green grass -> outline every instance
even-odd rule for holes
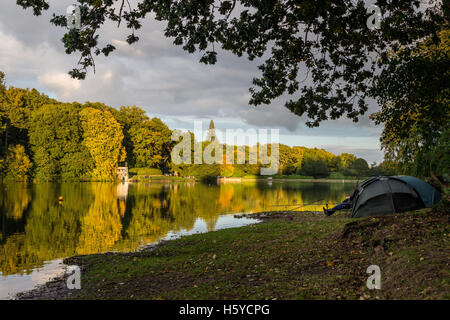
[[[411,248],[406,248],[398,252],[398,254],[402,255],[407,258],[408,263],[417,264],[420,262],[420,253],[417,249]]]
[[[66,259],[66,264],[78,264],[82,266],[82,290],[59,298],[82,299],[241,299],[355,299],[365,298],[398,299],[445,299],[449,291],[448,243],[448,220],[442,210],[448,213],[448,204],[444,209],[422,210],[396,216],[350,219],[342,211],[330,217],[304,212],[272,212],[266,222],[256,225],[188,236],[166,243],[154,250],[125,254],[92,255]],[[373,264],[379,265],[382,271],[383,290],[367,290],[365,284],[367,279],[366,268]]]
[[[297,175],[293,174],[294,175],[279,175],[271,176],[275,179],[314,179],[314,177],[310,176]]]
[[[246,179],[266,179],[270,178],[275,179],[315,179],[311,176],[293,175],[277,175],[269,176],[251,175],[246,175],[241,178]]]
[[[133,168],[129,169],[131,179],[137,179],[141,181],[150,180],[169,180],[167,179],[181,181],[187,178],[183,177],[179,177],[163,176],[161,170],[154,168]],[[317,180],[321,181],[311,176],[306,176],[293,174],[291,175],[275,175],[271,176],[249,175],[245,175],[240,178],[245,179],[270,179],[268,178],[277,179],[286,179]],[[346,177],[339,173],[331,173],[329,177],[323,178],[329,180],[363,180],[367,178],[355,177]],[[197,177],[195,178],[199,179],[202,177]]]
[[[287,175],[280,175],[266,176],[252,175],[248,175],[241,177],[244,179],[268,179],[269,177],[273,179],[283,179],[290,180],[288,179],[307,180],[318,180],[316,181],[325,180],[333,180],[360,181],[367,179],[367,177],[363,177],[343,176],[342,174],[338,173],[332,173],[329,177],[319,178],[315,179],[315,178],[311,176],[295,175],[297,174]]]
[[[169,180],[173,182],[191,181],[191,179],[183,177],[170,176],[166,176],[162,174],[161,170],[156,168],[129,168],[130,179],[133,181],[145,182],[158,181],[165,180],[163,181]]]
[[[162,176],[164,175],[160,176],[148,176],[150,177],[142,176],[136,176],[132,177],[132,180],[136,179],[137,180],[140,182],[162,181],[181,182],[190,181],[194,180],[189,178],[184,177],[166,176]]]
[[[245,175],[241,177],[244,179],[257,179],[261,178],[261,176],[255,175]]]
[[[334,172],[330,173],[329,179],[345,179],[346,177],[340,172]]]
[[[129,171],[130,175],[149,175],[147,176],[156,175],[162,175],[162,171],[160,169],[154,168],[130,168]]]
[[[171,299],[188,298],[211,299],[221,297],[243,297],[253,299],[274,298],[281,294],[288,294],[290,298],[295,298],[299,293],[295,280],[281,285],[300,257],[299,252],[292,252],[293,247],[298,249],[310,244],[313,239],[323,236],[344,225],[349,219],[343,218],[318,221],[312,225],[308,223],[287,223],[283,220],[273,220],[263,224],[237,229],[228,229],[210,233],[191,236],[169,242],[155,251],[142,256],[115,255],[111,256],[92,256],[84,258],[83,262],[90,266],[88,272],[82,280],[86,289],[84,297],[97,297],[99,283],[124,283],[131,279],[142,279],[134,284],[150,282],[154,276],[169,276],[173,279],[183,276],[175,287],[154,291],[140,285],[127,289],[120,294],[126,296],[131,295],[142,298],[158,298]],[[115,289],[111,291],[106,287],[105,295],[116,295]],[[159,285],[170,287],[170,281]],[[245,289],[237,284],[246,283]],[[208,273],[214,272],[214,278]],[[152,285],[155,290],[158,285]]]

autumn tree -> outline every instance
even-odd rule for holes
[[[295,174],[299,167],[300,169],[304,151],[306,150],[306,148],[298,147],[294,147],[292,148],[283,144],[279,144],[279,160],[280,164],[279,165],[280,171],[279,173],[284,175]]]
[[[31,119],[31,113],[46,103],[56,102],[47,96],[34,89],[33,90],[10,87],[3,90],[2,96],[0,100],[0,114],[2,114],[4,119],[3,123],[4,129],[4,134],[2,138],[2,146],[4,150],[8,149],[8,144],[19,144],[26,145],[28,142],[28,131]]]
[[[129,132],[130,137],[133,149],[133,154],[136,167],[154,167],[165,171],[169,168],[170,154],[172,147],[172,143],[171,136],[172,132],[159,118],[154,118],[151,120],[147,120],[139,125],[132,126]]]
[[[295,167],[296,169],[300,167],[302,162],[305,150],[305,148],[297,146],[294,146],[293,149],[295,161]]]
[[[371,116],[376,123],[385,125],[381,138],[382,147],[385,151],[385,159],[395,164],[399,173],[428,176],[436,169],[432,164],[432,160],[436,151],[436,147],[441,137],[450,124],[450,90],[448,84],[450,80],[450,31],[446,30],[439,33],[437,39],[426,39],[420,42],[414,50],[402,47],[390,55],[390,67],[381,73],[374,90],[383,109]]]
[[[32,162],[31,161],[26,153],[24,146],[20,145],[14,145],[9,147],[7,156],[6,161],[6,175],[5,179],[15,181],[24,181],[28,180],[32,166]]]
[[[219,173],[221,177],[232,177],[234,173],[234,168],[232,162],[231,164],[231,159],[227,157],[226,153],[224,153],[223,156],[222,163],[220,166],[220,173]]]
[[[124,137],[123,144],[125,148],[127,155],[126,161],[130,167],[135,167],[136,163],[136,159],[134,151],[134,145],[132,139],[131,132],[136,130],[141,127],[144,126],[146,121],[150,120],[145,111],[137,106],[122,106],[119,111],[114,111],[112,112],[117,121],[122,125]]]
[[[338,156],[337,157],[338,161],[339,165],[338,163],[339,170],[342,170],[350,168],[350,167],[357,158],[352,154],[347,153],[343,153]]]
[[[98,180],[115,180],[119,162],[124,161],[126,157],[126,153],[122,144],[123,138],[123,134],[121,126],[109,111],[102,111],[91,107],[87,107],[80,111],[81,124],[83,131],[83,144],[88,150],[93,160],[94,164],[91,174],[92,178]]]
[[[320,158],[316,159],[307,157],[308,158],[305,158],[301,168],[301,173],[306,176],[312,176],[315,178],[324,178],[329,176],[329,169],[326,162]]]
[[[357,158],[350,166],[348,169],[344,170],[344,175],[353,176],[363,177],[368,175],[369,171],[369,167],[367,161],[361,158]]]
[[[46,104],[36,110],[32,113],[29,136],[34,162],[36,166],[36,178],[43,181],[62,180],[80,180],[88,178],[88,173],[93,165],[91,156],[86,146],[82,144],[83,139],[83,135],[79,113],[81,109],[81,105],[77,104]]]
[[[25,95],[27,90],[11,87],[3,91],[3,97],[1,101],[0,107],[4,120],[3,150],[7,150],[10,143],[24,143],[27,135],[25,131],[28,123],[27,118],[29,114],[29,110],[27,110]]]
[[[73,103],[61,103],[35,90],[24,89],[11,87],[7,88],[4,82],[5,74],[0,71],[0,177],[4,177],[8,171],[6,157],[10,145],[23,145],[26,153],[32,156],[34,177],[42,181],[67,180],[112,179],[115,175],[115,167],[126,160],[123,151],[129,150],[128,161],[133,167],[139,157],[139,166],[145,167],[152,166],[167,171],[170,166],[170,153],[173,146],[171,139],[171,130],[159,118],[149,119],[144,110],[135,106],[122,108],[118,110],[99,102]],[[98,161],[94,162],[94,154]],[[81,115],[83,110],[83,122]]]

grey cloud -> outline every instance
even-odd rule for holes
[[[199,63],[200,53],[191,55],[171,43],[174,41],[163,36],[165,23],[147,19],[142,29],[138,31],[141,41],[131,47],[124,42],[129,31],[122,26],[119,30],[115,24],[109,23],[101,35],[104,43],[112,42],[118,50],[107,58],[100,56],[96,58],[97,74],[90,72],[86,80],[78,83],[66,78],[67,71],[74,67],[79,57],[75,55],[65,55],[61,40],[64,30],[53,26],[48,22],[52,12],[64,13],[67,6],[73,4],[71,0],[51,0],[51,10],[40,17],[34,17],[31,11],[24,11],[12,1],[4,4],[0,13],[0,68],[7,73],[7,79],[10,84],[18,86],[26,84],[56,95],[58,99],[66,101],[101,101],[116,108],[122,105],[137,105],[144,108],[149,114],[157,114],[167,119],[175,119],[172,126],[189,127],[190,119],[199,118],[207,119],[213,118],[219,127],[238,125],[280,129],[288,134],[301,134],[305,136],[364,136],[373,137],[373,144],[377,145],[379,130],[366,116],[357,124],[345,119],[327,122],[317,129],[311,129],[304,126],[305,119],[293,114],[283,106],[286,96],[281,97],[269,106],[251,107],[247,104],[250,98],[248,89],[251,85],[253,77],[259,76],[258,64],[262,61],[249,62],[246,58],[239,58],[227,52],[219,51],[218,63],[210,67]],[[376,103],[370,109],[376,108]],[[220,119],[235,119],[230,121]]]
[[[249,125],[253,125],[263,127],[279,127],[286,128],[289,132],[294,132],[303,122],[301,118],[293,114],[287,109],[283,106],[278,104],[277,105],[267,106],[263,106],[253,107],[246,110],[241,111],[240,114],[246,121]]]

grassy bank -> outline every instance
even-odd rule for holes
[[[356,182],[365,180],[368,177],[361,177],[345,176],[336,172],[325,178],[315,178],[311,176],[295,175],[297,174],[287,175],[275,175],[271,176],[249,175],[234,177],[219,177],[220,182],[232,182],[265,181],[290,181],[313,182]],[[140,182],[163,181],[190,181],[194,180],[199,181],[205,180],[212,181],[216,180],[215,176],[208,177],[206,176],[186,177],[180,176],[166,176],[162,174],[161,170],[154,168],[130,168],[129,173],[131,182]]]
[[[179,182],[192,181],[193,179],[186,177],[181,177],[165,175],[162,174],[161,170],[154,168],[131,168],[129,171],[129,182],[146,182],[157,181],[164,182],[162,181],[175,182]]]
[[[155,182],[191,182],[196,180],[191,178],[186,177],[166,176],[162,175],[156,176],[154,176],[137,175],[129,178],[128,182],[150,182],[154,181]]]
[[[450,273],[448,256],[450,236],[448,228],[450,206],[448,202],[433,210],[427,209],[400,215],[353,220],[346,217],[345,212],[331,217],[309,213],[277,212],[258,214],[265,222],[257,225],[190,236],[168,242],[154,249],[136,253],[82,256],[66,259],[65,263],[80,265],[82,270],[82,290],[67,291],[62,280],[57,281],[21,298],[100,299],[329,299],[450,299]],[[366,288],[367,267],[374,264],[380,266],[382,274],[382,290],[370,290]]]
[[[241,180],[242,182],[255,181],[266,181],[287,182],[330,182],[335,183],[350,182],[354,183],[361,182],[365,179],[360,180],[354,179],[339,179],[317,178],[318,179],[310,178],[312,179],[304,178],[297,178],[291,177],[287,178],[273,178],[271,179],[267,178],[261,177],[259,178],[242,178]]]
[[[346,182],[350,182],[355,183],[359,181],[360,182],[365,179],[360,180],[349,178],[351,179],[331,179],[325,178],[321,179],[317,179],[305,177],[291,176],[270,177],[264,176],[257,176],[235,177],[224,178],[208,177],[178,177],[174,176],[154,175],[134,175],[129,178],[129,182],[148,182],[157,181],[161,182],[165,181],[170,182],[178,182],[201,181],[208,181],[212,182],[217,180],[220,182],[249,182],[264,181],[287,182],[340,182],[338,183]]]
[[[361,177],[343,176],[331,175],[325,178],[315,178],[311,176],[295,175],[279,175],[269,176],[249,175],[241,177],[222,178],[225,182],[227,179],[234,180],[239,179],[242,181],[290,181],[295,182],[293,181],[308,182],[356,182],[360,182],[368,178],[366,177]]]

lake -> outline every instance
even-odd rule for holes
[[[252,224],[256,220],[234,218],[233,214],[285,209],[282,205],[306,205],[295,210],[322,211],[325,202],[332,204],[340,202],[351,192],[357,183],[279,182],[256,182],[214,184],[192,183],[88,183],[4,184],[0,186],[0,299],[5,299],[18,292],[31,289],[60,274],[63,270],[62,259],[71,256],[115,251],[122,252],[138,250],[144,246],[184,235]]]

